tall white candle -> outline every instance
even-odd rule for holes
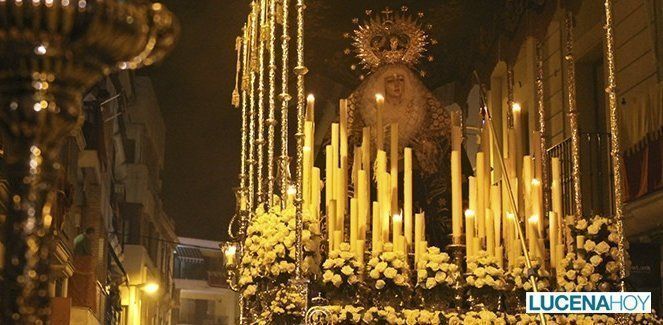
[[[403,190],[404,214],[404,234],[408,247],[412,245],[413,241],[413,212],[412,183],[413,178],[412,171],[412,148],[404,148],[404,186]]]
[[[358,173],[358,202],[357,202],[359,218],[359,235],[361,239],[366,239],[366,229],[369,218],[369,213],[370,207],[368,187],[368,181],[366,177],[366,170],[359,170]]]
[[[474,239],[475,235],[475,214],[474,210],[469,209],[465,211],[466,235],[466,256],[470,257],[474,255],[473,244]]]
[[[394,214],[392,219],[393,229],[393,240],[395,244],[398,240],[401,235],[402,237],[402,225],[403,221],[402,216],[401,214]]]
[[[477,184],[476,191],[476,202],[477,206],[475,210],[478,234],[479,238],[485,238],[486,234],[485,233],[485,195],[484,191],[485,191],[487,185],[486,183],[487,179],[485,173],[486,169],[485,166],[486,160],[483,152],[478,152],[476,155],[476,180]]]
[[[398,125],[399,124],[394,123],[390,127],[390,168],[391,182],[390,180],[391,188],[391,206],[392,214],[398,213],[398,180],[399,168],[398,170],[399,162]]]
[[[357,199],[353,198],[350,201],[350,242],[352,252],[356,249],[356,243],[359,238],[358,231],[359,224],[357,206]]]
[[[384,102],[384,97],[380,94],[375,94],[376,102],[376,144],[377,150],[384,150],[383,141],[384,134],[383,121],[383,112],[382,110]]]
[[[451,153],[451,185],[452,197],[451,201],[452,209],[452,235],[454,243],[460,243],[460,239],[462,234],[462,180],[462,172],[460,151],[454,150]]]
[[[382,246],[379,244],[381,241],[381,221],[380,208],[379,203],[374,201],[372,204],[372,244],[373,252],[378,252],[382,250],[378,249]]]
[[[313,122],[314,120],[315,115],[314,111],[315,103],[315,98],[313,94],[309,94],[307,97],[306,116],[306,120],[309,121]]]

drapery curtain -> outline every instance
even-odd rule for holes
[[[663,188],[663,83],[659,82],[649,88],[647,92],[636,98],[636,102],[627,109],[621,111],[623,124],[622,128],[624,137],[624,163],[626,168],[627,200],[631,201]]]

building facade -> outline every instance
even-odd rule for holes
[[[173,324],[190,325],[214,325],[237,324],[239,315],[238,304],[238,295],[228,287],[222,254],[220,248],[220,242],[198,239],[180,237],[174,255],[174,279],[176,294],[179,298],[176,309],[173,313]]]
[[[84,100],[85,120],[81,128],[67,139],[61,151],[61,161],[65,169],[60,177],[55,206],[54,252],[51,264],[52,272],[48,295],[52,297],[53,324],[170,324],[173,302],[172,255],[177,239],[174,233],[174,223],[163,211],[160,195],[161,182],[160,173],[163,167],[165,129],[149,78],[136,76],[133,72],[124,71],[104,79],[89,91]],[[87,229],[95,229],[87,238],[87,250],[76,246]]]

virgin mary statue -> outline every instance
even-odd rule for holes
[[[380,19],[374,19],[355,32],[355,46],[364,65],[373,70],[362,83],[348,98],[348,124],[351,145],[357,146],[361,144],[362,127],[371,126],[373,142],[372,148],[375,148],[375,132],[377,121],[376,94],[383,94],[382,116],[385,135],[384,139],[389,139],[387,126],[393,123],[398,123],[399,153],[405,146],[413,148],[413,207],[415,212],[421,210],[425,212],[426,220],[426,233],[429,244],[441,247],[449,242],[448,236],[451,232],[451,196],[450,187],[451,119],[450,114],[441,103],[423,83],[413,68],[425,45],[425,35],[408,19],[400,17],[393,18],[389,15]],[[463,171],[467,174],[472,170],[469,161],[463,152]]]

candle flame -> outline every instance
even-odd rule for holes
[[[533,178],[531,184],[534,186],[539,186],[541,184],[540,180],[535,178],[534,180]]]
[[[528,220],[531,223],[538,223],[539,216],[537,215],[533,215],[529,217]]]
[[[399,222],[402,221],[402,215],[400,214],[394,214],[393,216],[393,220],[394,222],[399,221]]]
[[[225,255],[235,255],[237,248],[235,245],[232,245],[228,246],[225,253],[227,254]]]
[[[507,219],[515,219],[515,215],[511,212],[507,212],[506,215]]]
[[[297,189],[294,185],[290,185],[287,190],[287,194],[290,195],[295,195],[297,193]]]
[[[512,111],[515,112],[520,112],[522,108],[521,107],[520,103],[518,102],[514,102],[512,105]]]
[[[315,96],[313,94],[309,94],[307,97],[307,101],[310,102],[314,102],[315,100]]]
[[[466,217],[474,217],[475,215],[475,211],[470,209],[465,210],[465,213],[464,213]]]
[[[376,102],[381,103],[385,102],[384,101],[384,96],[382,94],[378,93],[375,96]]]

